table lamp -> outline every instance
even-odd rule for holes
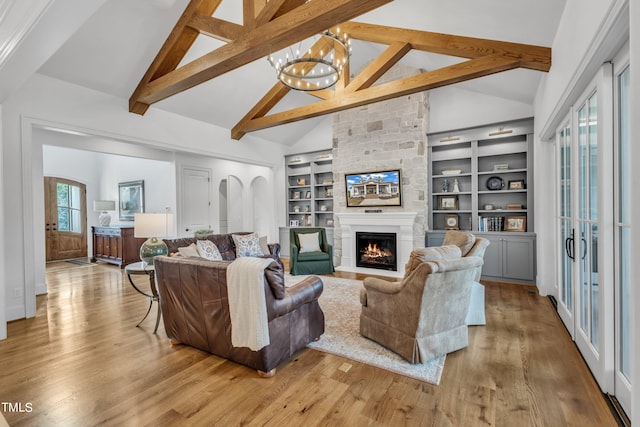
[[[140,257],[143,262],[148,265],[153,265],[153,260],[155,256],[168,254],[168,247],[160,237],[167,237],[173,234],[173,214],[165,213],[136,213],[134,216],[134,237],[148,238],[142,245],[140,249]]]
[[[93,210],[102,212],[98,219],[100,226],[106,227],[110,225],[111,217],[107,211],[115,211],[116,207],[115,201],[105,200],[97,200],[93,202]]]

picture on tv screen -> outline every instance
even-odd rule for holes
[[[391,170],[387,171],[380,171],[365,173],[345,174],[347,205],[349,207],[390,206],[401,206],[401,181],[400,170]]]

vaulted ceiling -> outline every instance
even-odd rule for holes
[[[269,140],[290,145],[312,129],[320,119],[310,119],[262,130],[258,129],[292,121],[289,111],[294,109],[300,117],[312,116],[309,111],[329,112],[343,106],[353,106],[401,93],[429,89],[456,82],[457,87],[531,104],[541,73],[549,67],[550,51],[534,46],[551,47],[564,2],[556,0],[515,0],[508,2],[500,0],[452,0],[445,2],[437,0],[315,0],[308,3],[298,0],[271,0],[263,11],[263,0],[240,1],[236,0],[203,0],[198,18],[190,17],[191,40],[186,40],[180,31],[183,53],[170,52],[173,60],[163,63],[160,71],[153,70],[144,77],[166,40],[175,35],[182,16],[189,6],[188,0],[110,0],[103,5],[39,71],[44,74],[128,99],[132,111],[143,113],[147,104],[230,129],[237,139],[250,130]],[[278,43],[284,46],[296,38],[343,21],[354,21],[371,25],[348,24],[344,27],[354,39],[350,81],[360,86],[345,87],[342,100],[335,100],[340,91],[323,94],[318,105],[318,97],[292,90],[280,101],[275,74],[263,56]],[[401,82],[380,96],[381,89],[357,73],[364,70],[370,74],[379,74],[396,60],[426,71],[419,83]],[[265,108],[247,115],[256,105],[275,104],[271,118],[262,118]],[[430,33],[443,33],[458,36],[439,40]],[[393,31],[380,31],[380,25],[397,28]],[[247,25],[244,16],[259,17]],[[468,76],[493,75],[466,81]],[[247,5],[255,5],[253,13],[247,13]],[[373,61],[378,67],[365,69]],[[320,15],[315,7],[324,8]]]

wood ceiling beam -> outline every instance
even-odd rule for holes
[[[351,92],[370,87],[372,85],[394,65],[411,50],[411,45],[404,42],[394,42],[377,58],[372,62],[357,76],[350,83],[345,89]]]
[[[143,77],[129,100],[129,111],[139,114],[144,114],[148,108],[150,104],[138,102],[141,94],[146,88],[149,82],[176,69],[176,68],[199,34],[188,27],[188,23],[194,14],[212,15],[218,7],[222,0],[191,0]]]
[[[242,128],[238,126],[234,127],[231,135],[233,139],[239,139],[246,133],[340,111],[440,87],[520,67],[520,59],[499,55],[491,55],[473,59],[436,70],[423,73],[418,75],[352,92],[344,91],[341,95],[309,105],[262,117],[258,117],[246,122]]]
[[[510,56],[519,59],[521,67],[545,72],[549,71],[551,64],[551,49],[546,47],[476,38],[459,36],[437,33],[376,25],[357,22],[345,22],[341,28],[352,38],[375,43],[390,44],[394,42],[401,42],[410,43],[413,49],[446,55],[472,59],[492,55]]]
[[[238,24],[228,21],[212,17],[199,14],[194,14],[189,21],[187,25],[200,33],[225,42],[229,42],[238,38],[245,32],[245,28]]]
[[[334,25],[348,20],[392,1],[393,0],[315,0],[306,3],[279,17],[255,29],[248,31],[241,36],[225,45],[179,68],[153,79],[154,73],[150,74],[149,79],[143,79],[130,99],[130,111],[143,114],[150,104],[154,103],[235,69],[319,32]],[[191,11],[186,18],[179,21],[172,34],[180,28],[178,36],[184,31],[194,11]],[[208,0],[217,4],[221,0]],[[190,9],[194,2],[193,0],[186,9]]]

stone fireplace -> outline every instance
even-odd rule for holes
[[[334,232],[333,239],[334,259],[337,269],[382,275],[403,277],[404,267],[413,248],[423,246],[428,202],[425,197],[428,192],[428,163],[426,145],[429,106],[427,92],[421,92],[339,112],[333,114],[333,180]],[[378,212],[367,212],[368,208],[347,206],[346,199],[345,175],[358,173],[401,169],[401,206],[381,206]],[[397,249],[396,260],[397,271],[361,267],[357,265],[356,232],[396,233]],[[375,84],[382,83],[418,74],[420,70],[398,63],[384,74]]]
[[[355,212],[347,212],[336,214],[340,224],[342,253],[341,264],[335,269],[341,271],[388,275],[395,277],[403,277],[405,265],[414,246],[414,240],[413,231],[417,212],[383,212],[377,213]],[[361,267],[357,265],[360,257],[356,247],[356,233],[375,233],[394,234],[396,242],[396,271],[386,270],[370,267]]]

